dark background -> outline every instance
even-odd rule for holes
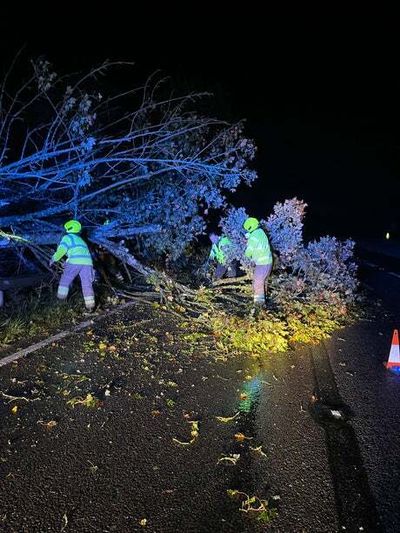
[[[21,6],[10,6],[1,12],[0,65],[2,74],[16,51],[24,44],[26,56],[46,55],[58,72],[87,68],[108,58],[136,61],[137,82],[157,68],[164,69],[181,89],[210,90],[215,94],[214,110],[221,116],[233,120],[247,118],[247,134],[255,138],[259,149],[256,165],[260,178],[251,190],[240,190],[235,202],[246,205],[250,214],[266,217],[276,201],[297,196],[309,204],[306,226],[308,236],[330,233],[340,236],[365,237],[383,237],[387,230],[398,237],[400,226],[397,204],[400,190],[399,87],[399,43],[395,14],[357,13],[293,13],[288,4],[286,14],[271,14],[264,6],[229,4],[221,14],[206,4],[148,6],[115,2],[84,9],[83,5],[42,3],[40,7],[27,11]]]

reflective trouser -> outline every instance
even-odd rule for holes
[[[67,298],[70,286],[75,278],[79,275],[80,277],[83,294],[86,308],[93,309],[95,305],[94,293],[92,283],[93,285],[94,274],[93,267],[89,265],[75,265],[67,263],[63,272],[58,289],[57,297],[63,300]]]
[[[216,268],[214,278],[217,280],[223,278],[226,274],[228,278],[233,278],[237,276],[236,266],[234,262],[233,262],[229,265],[224,265],[219,263]]]
[[[254,303],[261,305],[265,304],[265,298],[267,287],[268,278],[271,272],[272,268],[272,264],[267,265],[256,265],[254,269],[253,276],[253,283]]]

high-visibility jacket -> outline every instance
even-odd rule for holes
[[[67,263],[75,265],[88,265],[92,266],[93,264],[92,258],[88,247],[85,241],[78,235],[69,233],[63,237],[55,253],[52,258],[55,262],[60,260],[67,253]]]
[[[224,251],[224,247],[225,249],[231,245],[231,242],[229,238],[225,236],[224,236],[220,238],[218,242],[213,244],[210,253],[210,259],[214,259],[219,263],[223,265],[226,263],[226,259]]]
[[[261,228],[257,228],[257,229],[248,234],[248,238],[247,245],[245,253],[246,257],[250,258],[256,265],[268,265],[272,264],[272,255],[267,235]]]

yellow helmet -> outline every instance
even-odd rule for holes
[[[253,217],[250,217],[246,219],[243,225],[243,227],[246,231],[251,232],[258,228],[259,226],[259,220]]]
[[[82,227],[79,221],[75,220],[68,220],[64,225],[64,227],[67,233],[78,233],[81,231]]]

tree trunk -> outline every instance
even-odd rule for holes
[[[121,245],[109,240],[104,237],[95,236],[91,236],[90,241],[98,245],[103,247],[113,255],[122,261],[122,262],[127,264],[146,277],[150,276],[151,274],[155,274],[155,271],[143,265],[132,255],[129,252],[126,248]]]

